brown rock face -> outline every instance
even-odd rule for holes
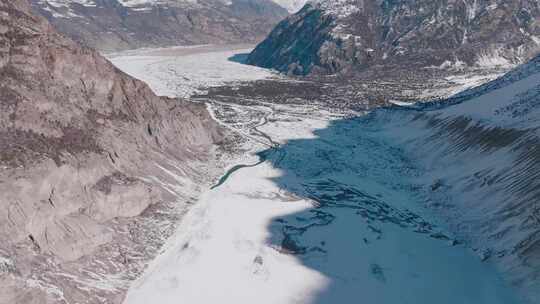
[[[288,15],[287,11],[270,0],[235,0],[231,1],[213,0],[190,1],[186,0],[150,0],[134,2],[114,0],[87,0],[83,6],[80,1],[68,0],[53,1],[43,0],[31,0],[34,10],[44,16],[61,32],[79,42],[103,51],[112,51],[145,47],[152,47],[178,45],[233,43],[254,43],[263,39],[273,26]]]
[[[540,7],[537,0],[488,0],[484,1],[470,0],[457,1],[453,0],[380,0],[376,1],[354,0],[318,0],[308,4],[299,12],[280,23],[260,45],[249,55],[248,63],[302,75],[319,72],[325,74],[363,70],[376,66],[385,66],[393,69],[432,68],[488,67],[522,63],[530,59],[540,51]]]
[[[145,84],[122,73],[93,50],[84,48],[56,33],[45,19],[32,15],[26,0],[0,0],[0,193],[0,303],[120,303],[128,282],[138,275],[144,266],[144,261],[156,253],[162,241],[172,230],[176,207],[195,193],[213,159],[214,146],[222,135],[202,105],[184,101],[157,97]]]

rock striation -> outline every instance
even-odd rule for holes
[[[428,207],[438,216],[455,236],[473,249],[482,261],[496,265],[506,281],[522,295],[525,303],[538,303],[540,299],[540,207],[538,199],[540,195],[540,142],[539,137],[540,115],[540,55],[497,79],[444,100],[411,106],[377,110],[370,114],[364,122],[366,128],[374,127],[380,129],[380,137],[389,139],[404,152],[408,161],[422,172],[413,179],[421,189],[420,196]]]

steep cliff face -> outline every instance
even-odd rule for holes
[[[84,1],[72,0],[31,0],[35,11],[46,17],[58,30],[79,42],[103,51],[111,51],[144,47],[150,47],[215,43],[249,43],[257,42],[264,38],[273,26],[289,14],[286,10],[270,0],[235,0],[231,1],[213,0],[154,0],[138,1],[116,0],[88,0]]]
[[[379,65],[397,68],[435,67],[442,68],[453,68],[495,66],[509,66],[531,59],[540,49],[540,4],[533,0],[514,0],[510,1],[494,0],[485,1],[469,0],[452,1],[446,0],[429,1],[383,0],[378,1],[350,0],[328,1],[328,0],[311,1],[299,12],[280,23],[262,43],[249,56],[248,63],[298,74],[347,72]]]
[[[155,96],[145,84],[122,73],[93,50],[83,48],[56,33],[47,21],[30,13],[30,5],[24,0],[1,0],[0,5],[0,166],[0,299],[0,303],[120,303],[127,283],[140,273],[146,260],[155,254],[163,240],[170,232],[176,208],[192,197],[208,175],[207,166],[212,164],[215,144],[222,136],[203,105]]]

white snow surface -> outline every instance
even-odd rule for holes
[[[280,231],[280,226],[275,226],[275,219],[285,218],[313,209],[313,202],[289,194],[272,181],[283,173],[266,162],[256,167],[243,169],[234,173],[224,185],[205,194],[196,206],[186,216],[178,231],[158,258],[154,260],[145,274],[130,290],[125,303],[130,304],[158,303],[162,304],[185,303],[257,303],[264,304],[287,303],[346,303],[354,299],[368,303],[473,303],[506,304],[514,302],[491,269],[461,248],[391,225],[384,225],[385,237],[369,247],[363,244],[361,236],[370,234],[370,227],[359,221],[359,216],[349,210],[337,210],[332,214],[338,218],[330,226],[310,229],[301,239],[306,243],[317,244],[324,240],[326,253],[313,252],[306,256],[307,263],[294,255],[285,253],[273,240]],[[281,137],[309,133],[312,129],[305,129],[304,122],[289,123],[279,130]],[[309,126],[325,127],[325,122],[310,121]],[[303,181],[292,179],[289,184],[298,184]],[[279,131],[272,127],[273,132]]]
[[[174,5],[186,3],[197,3],[198,0],[118,0],[119,3],[125,7],[130,8],[150,7],[157,5],[167,5],[171,4]],[[39,3],[44,4],[48,4],[55,7],[67,7],[73,4],[78,4],[89,7],[96,7],[97,5],[96,0],[40,0]]]
[[[530,198],[539,194],[538,177],[539,170],[538,161],[538,139],[540,127],[540,56],[496,80],[461,93],[445,102],[425,105],[422,119],[416,111],[380,111],[370,125],[379,131],[379,137],[384,138],[402,149],[420,171],[417,183],[421,185],[441,184],[439,190],[427,189],[425,196],[428,205],[433,205],[439,218],[443,218],[450,229],[459,237],[464,237],[482,256],[497,255],[490,259],[518,291],[527,303],[540,303],[540,284],[536,276],[538,264],[523,263],[523,252],[537,256],[537,251],[522,246],[529,240],[537,240],[538,229],[540,222],[540,213],[535,200]],[[531,221],[536,224],[526,226]]]
[[[293,303],[301,301],[309,296],[309,291],[325,285],[325,277],[298,264],[293,256],[281,254],[266,244],[268,233],[267,228],[272,218],[301,210],[310,206],[308,202],[302,201],[286,204],[262,196],[257,199],[246,196],[254,193],[270,194],[269,189],[278,191],[267,178],[279,173],[267,164],[250,170],[240,170],[229,184],[206,194],[185,218],[176,235],[165,250],[151,265],[144,277],[130,290],[126,303],[214,303]],[[259,258],[263,264],[258,263]]]
[[[316,6],[320,7],[325,14],[332,15],[338,18],[344,18],[349,16],[359,11],[360,7],[358,1],[352,0],[310,0],[309,2]]]
[[[442,117],[456,116],[460,115],[470,117],[485,124],[495,127],[500,127],[520,129],[535,128],[540,125],[540,106],[530,105],[524,102],[520,104],[520,101],[532,102],[535,100],[526,100],[524,99],[540,92],[540,73],[538,73],[511,84],[502,89],[489,92],[469,101],[448,109],[441,111]],[[522,114],[516,115],[516,110],[521,110]]]
[[[392,216],[407,224],[409,211],[433,224],[435,230],[451,236],[418,199],[407,179],[413,170],[404,163],[399,150],[394,148],[377,132],[358,129],[357,122],[333,120],[331,114],[305,107],[304,115],[296,108],[266,104],[258,106],[232,105],[237,113],[264,112],[270,120],[258,128],[283,145],[263,164],[236,170],[221,186],[208,191],[186,215],[177,231],[141,278],[131,287],[125,300],[125,304],[170,303],[259,303],[263,304],[294,303],[332,304],[352,302],[386,304],[405,303],[423,304],[434,303],[509,304],[516,303],[513,293],[504,284],[490,263],[484,263],[470,250],[410,229],[423,229],[423,224],[403,227],[392,222],[362,217],[362,211],[378,213],[381,207],[385,211],[377,216]],[[235,52],[226,51],[167,57],[169,50],[161,50],[159,56],[138,52],[129,55],[111,56],[112,61],[130,74],[147,82],[160,95],[187,96],[198,90],[199,86],[273,77],[271,73],[252,67],[238,65],[225,59]],[[329,199],[336,198],[335,204],[344,204],[339,208],[315,208],[311,195]],[[294,244],[308,248],[303,254],[290,254],[285,232],[290,233]],[[247,153],[231,163],[238,164],[255,164],[259,158]],[[367,205],[346,198],[353,194],[367,200]],[[209,106],[218,120],[220,104]],[[261,145],[254,142],[251,153],[260,151]],[[219,121],[233,130],[237,123]],[[254,115],[257,122],[261,115]],[[309,188],[320,183],[321,187]]]
[[[137,9],[146,8],[150,8],[157,5],[168,6],[166,5],[190,4],[198,3],[198,0],[117,0],[120,4],[127,8]],[[55,7],[68,7],[72,4],[78,4],[89,7],[97,7],[95,0],[40,0],[40,4],[48,4]],[[287,9],[290,13],[294,13],[303,7],[308,0],[273,0],[273,2]],[[227,5],[232,5],[232,0],[218,0]]]
[[[82,18],[84,17],[74,12],[74,5],[81,5],[88,8],[94,8],[99,7],[103,8],[103,3],[95,0],[39,0],[38,2],[43,10],[45,10],[51,13],[54,18],[64,18],[68,19],[73,18]],[[164,7],[181,7],[185,9],[195,9],[200,7],[200,5],[209,5],[203,1],[195,0],[117,0],[124,8],[135,11],[151,11],[155,6]],[[225,5],[230,5],[233,3],[229,0],[211,0],[212,5],[213,3],[220,2]]]
[[[197,93],[203,92],[205,88],[246,81],[281,77],[277,74],[265,69],[234,62],[228,59],[237,54],[249,53],[252,49],[244,45],[215,46],[207,45],[199,46],[184,46],[154,49],[145,49],[108,54],[106,55],[111,62],[126,73],[134,77],[145,81],[157,95],[172,97],[188,97]]]

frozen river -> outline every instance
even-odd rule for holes
[[[332,112],[321,111],[308,105],[273,105],[268,101],[248,105],[211,102],[207,106],[221,123],[246,138],[244,147],[247,152],[231,160],[229,174],[215,187],[202,195],[196,205],[188,212],[160,255],[150,264],[145,274],[130,288],[125,304],[232,303],[306,303],[327,304],[344,303],[391,304],[403,303],[420,304],[503,304],[516,303],[511,290],[505,286],[492,266],[447,233],[442,225],[427,211],[423,210],[410,181],[417,173],[408,167],[399,150],[392,147],[376,132],[363,127],[363,122],[352,119],[336,119]],[[239,46],[213,48],[205,46],[198,48],[181,48],[135,51],[110,56],[113,62],[128,73],[149,83],[153,90],[162,95],[185,97],[204,90],[204,87],[279,77],[271,72],[228,60],[231,56],[250,50]]]

